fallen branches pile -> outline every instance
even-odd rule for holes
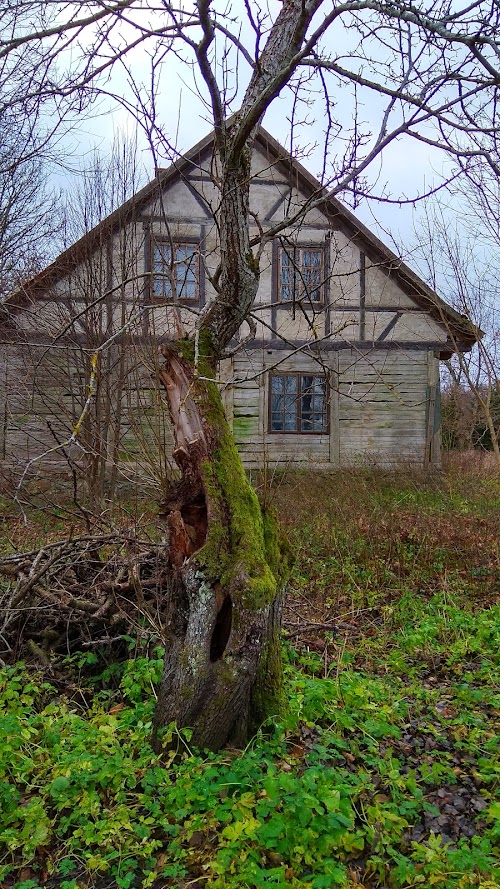
[[[8,664],[25,657],[49,665],[51,652],[66,654],[99,646],[111,647],[122,641],[127,634],[158,636],[165,622],[168,605],[166,562],[163,545],[115,534],[103,535],[88,535],[46,545],[37,550],[6,556],[0,559],[0,658]]]

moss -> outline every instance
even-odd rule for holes
[[[232,662],[232,658],[226,658],[221,660],[219,666],[219,674],[221,678],[228,686],[230,689],[234,682],[237,675]],[[221,707],[224,703],[224,700],[220,700]]]
[[[272,571],[278,582],[278,585],[281,589],[287,581],[294,563],[294,557],[291,545],[281,527],[277,510],[273,506],[262,507],[262,512],[264,532],[264,541],[267,561]]]
[[[258,277],[260,273],[260,265],[258,257],[254,255],[252,250],[250,249],[246,255],[246,259],[248,266],[254,274]]]
[[[251,696],[250,715],[250,731],[253,735],[263,724],[267,720],[278,719],[286,713],[286,697],[283,678],[282,653],[280,636],[278,629],[273,637],[267,641],[262,652]]]
[[[280,593],[288,567],[285,543],[281,536],[276,515],[270,510],[263,512],[256,494],[246,475],[225,415],[219,388],[212,378],[210,345],[200,338],[199,376],[193,380],[194,396],[207,423],[207,433],[215,438],[215,445],[210,458],[203,461],[200,467],[209,511],[208,534],[204,546],[196,554],[196,561],[203,575],[212,586],[217,582],[243,610],[235,607],[232,620],[247,619],[246,612],[277,608],[276,597]],[[267,717],[280,715],[284,708],[284,695],[279,630],[277,626],[265,641],[258,669],[251,709],[252,729],[257,728]],[[230,688],[234,680],[234,665],[229,656],[218,668],[228,672],[221,686]],[[179,345],[183,358],[192,361],[194,353],[192,341],[185,340]]]
[[[197,370],[200,375],[207,377],[213,377],[215,372],[216,357],[216,351],[209,333],[205,330],[201,330],[199,334],[198,345],[198,357]],[[195,356],[195,339],[186,337],[177,341],[175,345],[175,349],[182,358],[192,366],[194,366]]]
[[[231,432],[228,425],[217,384],[205,381],[199,395],[206,400],[204,413],[218,436],[218,443],[211,461],[205,461],[202,465],[202,473],[211,513],[207,542],[198,555],[199,564],[205,568],[212,579],[218,579],[225,588],[236,589],[245,608],[255,609],[274,601],[277,589],[276,580],[267,560],[263,517],[258,499],[246,476]]]
[[[252,695],[250,713],[251,731],[255,732],[267,719],[284,715],[286,708],[286,697],[284,688],[280,628],[277,624],[265,644],[260,660]],[[293,561],[293,556],[291,547],[281,528],[277,512],[273,507],[262,508],[265,552],[268,564],[276,580],[279,596],[289,576]]]
[[[212,460],[203,463],[203,474],[211,509],[218,517],[210,522],[209,538],[199,557],[212,576],[218,578],[225,589],[236,589],[243,607],[250,610],[271,606],[285,583],[291,564],[291,550],[281,531],[277,515],[273,509],[262,510],[256,494],[245,473],[233,438],[225,417],[219,393],[214,384],[207,384],[207,391],[210,402],[210,421],[219,433],[219,443]],[[251,701],[249,730],[254,733],[267,719],[281,716],[286,708],[286,696],[284,691],[280,632],[277,625],[265,643],[259,663]]]
[[[233,420],[233,425],[234,435],[240,440],[248,437],[254,433],[256,424],[256,419],[253,417],[235,416]]]
[[[192,365],[194,361],[194,341],[188,338],[184,338],[178,340],[175,344],[174,350],[184,359]]]

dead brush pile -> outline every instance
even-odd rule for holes
[[[89,534],[44,545],[37,549],[0,557],[0,657],[4,663],[13,663],[20,659],[36,660],[48,667],[51,654],[63,655],[95,647],[114,648],[128,635],[157,637],[165,623],[168,599],[165,545],[131,536],[115,534]]]

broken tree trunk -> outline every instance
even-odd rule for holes
[[[162,507],[168,531],[171,607],[164,667],[154,719],[153,746],[160,751],[162,729],[171,723],[192,729],[192,743],[201,748],[218,749],[226,743],[243,744],[251,731],[282,710],[283,696],[280,639],[282,595],[286,558],[280,548],[277,527],[272,516],[260,509],[258,499],[246,476],[226,419],[215,378],[215,363],[201,356],[197,370],[194,366],[192,342],[183,341],[163,350],[166,361],[159,374],[165,388],[176,442],[174,456],[182,475]]]

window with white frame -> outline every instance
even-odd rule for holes
[[[277,303],[286,303],[302,300],[306,303],[320,304],[324,301],[325,277],[325,251],[323,246],[302,246],[282,244],[278,249],[277,290]]]
[[[153,297],[166,300],[193,302],[199,301],[199,245],[194,243],[153,242],[151,266],[152,274],[152,293]]]
[[[299,373],[271,374],[270,379],[269,432],[306,434],[313,433],[321,434],[328,432],[328,414],[327,381],[325,376]]]

